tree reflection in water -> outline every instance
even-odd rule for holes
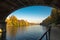
[[[22,32],[26,31],[28,26],[21,26],[19,27],[7,26],[7,35],[8,35],[10,40],[16,40],[16,36],[17,32],[23,33]],[[19,32],[18,30],[19,28]]]
[[[2,39],[2,33],[0,33],[0,39]]]
[[[9,26],[8,28],[7,26],[7,33],[10,37],[9,36],[10,40],[17,40],[15,39],[18,27]]]

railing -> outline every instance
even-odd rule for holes
[[[50,40],[50,36],[51,30],[51,25],[49,28],[43,35],[39,40],[42,40],[46,35],[46,40]]]

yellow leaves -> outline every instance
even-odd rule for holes
[[[15,16],[11,16],[10,18],[6,20],[8,26],[14,26],[18,27],[19,26],[28,26],[29,24],[29,22],[22,20],[18,20]]]
[[[12,26],[18,26],[18,20],[15,16],[11,16],[10,18],[6,20],[7,24],[7,25]]]
[[[20,20],[19,24],[20,22],[20,26],[28,26],[30,24],[26,21],[22,20]]]

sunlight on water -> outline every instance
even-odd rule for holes
[[[37,40],[43,35],[46,30],[46,28],[42,26],[38,25],[32,25],[34,26],[30,26],[18,27],[7,27],[7,38],[6,36],[7,40]]]

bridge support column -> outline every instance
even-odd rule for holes
[[[0,40],[6,40],[6,22],[0,21],[0,29],[2,30],[1,34],[2,34],[0,38]]]

